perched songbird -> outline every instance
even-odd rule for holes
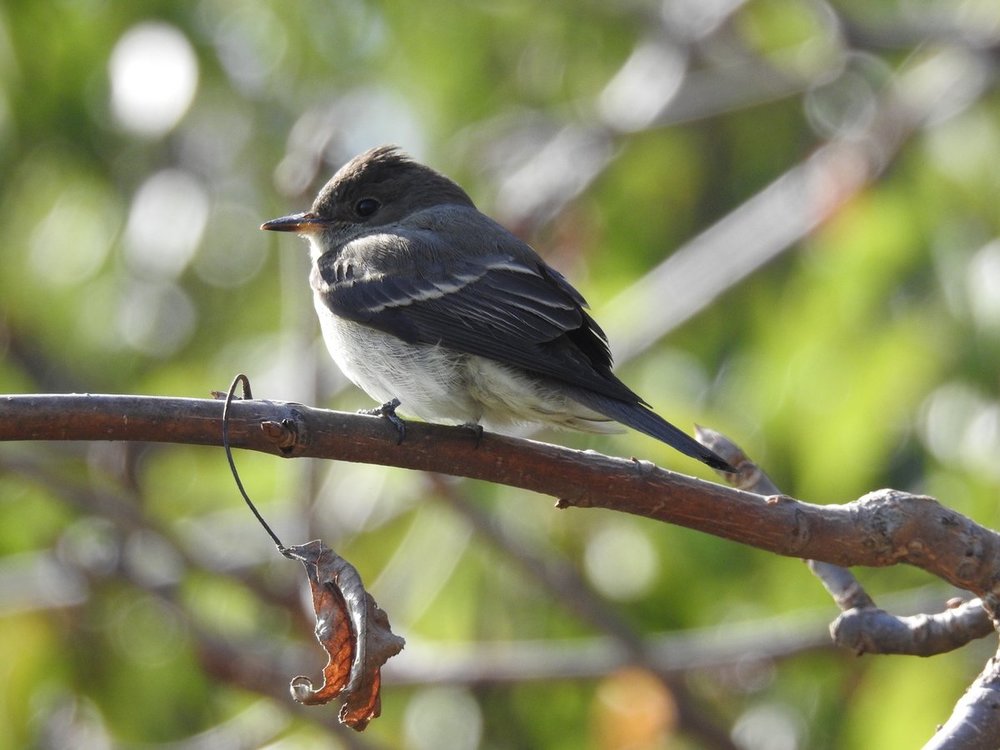
[[[319,193],[310,211],[267,221],[261,229],[296,232],[310,242],[312,265],[310,283],[325,342],[336,364],[353,383],[384,404],[381,412],[393,418],[395,408],[425,420],[490,426],[533,423],[597,432],[615,431],[612,420],[641,431],[717,469],[732,470],[724,460],[657,415],[612,373],[612,360],[606,336],[586,310],[585,298],[558,272],[546,264],[533,249],[477,209],[467,194],[452,180],[385,145],[360,154],[340,169]]]

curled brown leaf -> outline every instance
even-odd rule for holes
[[[319,540],[314,540],[303,545],[287,548],[284,554],[303,563],[310,584],[316,618],[315,635],[330,657],[323,671],[324,684],[315,689],[309,677],[297,676],[290,683],[291,697],[304,704],[324,704],[334,699],[344,701],[339,715],[341,722],[359,731],[380,714],[380,671],[385,662],[403,648],[404,640],[392,633],[387,615],[365,589],[356,569]]]

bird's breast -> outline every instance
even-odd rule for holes
[[[399,413],[412,415],[430,421],[477,422],[480,416],[477,405],[470,397],[465,375],[467,355],[435,345],[408,343],[399,338],[366,325],[340,317],[332,313],[317,292],[314,301],[325,343],[334,361],[347,378],[381,404],[397,397],[401,403]]]

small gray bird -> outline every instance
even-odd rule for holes
[[[310,283],[325,342],[336,364],[353,383],[384,405],[378,412],[395,419],[395,408],[425,420],[490,426],[531,423],[596,432],[614,432],[613,420],[643,432],[712,467],[732,471],[726,461],[654,413],[642,399],[612,374],[612,359],[605,334],[587,312],[584,297],[530,247],[477,209],[463,189],[445,176],[411,159],[394,147],[383,146],[364,152],[342,167],[321,190],[310,211],[267,221],[260,229],[295,232],[309,240],[312,260]]]

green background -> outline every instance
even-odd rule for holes
[[[998,525],[1000,298],[1000,106],[996,86],[1000,15],[994,2],[547,2],[111,2],[107,0],[6,0],[0,13],[0,392],[100,392],[205,397],[245,371],[257,396],[351,410],[372,405],[337,374],[317,337],[302,241],[257,231],[261,221],[305,208],[329,174],[361,149],[391,141],[461,182],[482,208],[528,240],[585,293],[619,355],[621,377],[674,423],[721,429],[759,461],[785,493],[816,503],[846,502],[882,485],[927,493],[986,526]],[[362,736],[336,726],[336,706],[299,708],[287,696],[287,681],[302,670],[317,678],[325,657],[313,640],[299,566],[280,558],[242,505],[219,449],[155,445],[18,443],[0,446],[0,747],[292,747],[411,748],[914,747],[930,736],[992,651],[986,642],[937,658],[855,657],[826,645],[835,607],[801,562],[609,511],[554,511],[550,497],[372,466],[236,455],[246,485],[286,544],[321,537],[355,565],[408,647],[386,675],[382,715]],[[877,600],[903,613],[940,610],[953,591],[912,569],[857,571]],[[701,466],[631,431],[610,437],[541,433],[540,438],[707,475]],[[624,632],[668,640],[682,665],[666,674],[613,667]],[[665,281],[649,275],[680,249]],[[496,680],[487,657],[504,665],[508,680]],[[754,643],[731,656],[737,633]]]

